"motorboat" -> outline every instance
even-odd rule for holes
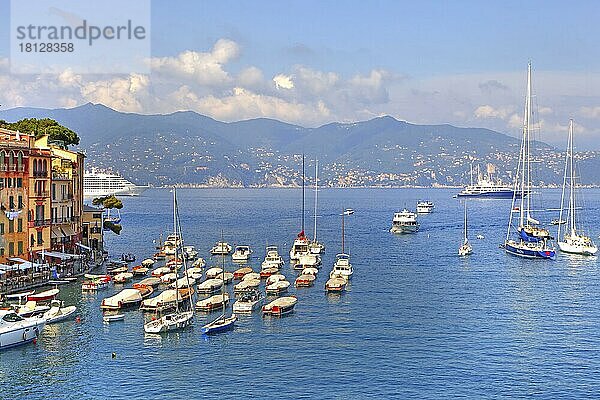
[[[132,268],[132,272],[133,276],[138,276],[138,277],[147,275],[148,271],[149,273],[149,268],[141,265],[140,265]]]
[[[175,272],[171,272],[166,274],[165,274],[160,277],[161,281],[161,283],[165,284],[169,284],[176,281],[177,279],[177,275]]]
[[[252,272],[245,274],[242,279],[243,280],[260,280],[261,278],[260,273],[255,272]]]
[[[153,277],[157,277],[159,278],[166,274],[170,273],[171,271],[172,270],[168,267],[164,266],[163,267],[159,267],[153,270],[151,274]]]
[[[216,278],[210,278],[205,281],[198,284],[196,288],[199,294],[212,294],[218,291],[220,291],[223,285],[223,280]]]
[[[233,304],[233,313],[251,313],[255,310],[261,307],[264,301],[264,297],[260,291],[256,290],[252,290],[243,293]]]
[[[418,201],[416,207],[418,215],[419,214],[427,214],[433,212],[434,208],[434,203],[430,201]]]
[[[279,255],[277,246],[267,246],[266,251],[266,255],[264,260],[261,265],[262,270],[263,269],[276,267],[278,269],[284,265],[284,259]]]
[[[154,277],[149,277],[142,280],[137,284],[141,285],[145,285],[154,288],[158,287],[161,282],[160,278]]]
[[[137,283],[133,285],[133,288],[139,291],[143,299],[144,299],[152,295],[155,289],[151,286],[139,283]]]
[[[41,315],[48,311],[51,308],[45,304],[39,304],[35,301],[26,301],[25,304],[21,304],[21,303],[13,305],[13,308],[17,313],[20,317],[28,318]]]
[[[326,282],[325,288],[328,293],[340,293],[346,289],[346,286],[348,282],[346,278],[342,276],[338,275],[336,275],[332,277]]]
[[[46,320],[46,324],[51,324],[63,321],[67,319],[73,315],[76,311],[76,306],[69,306],[65,307],[63,301],[57,300],[52,300],[51,302],[50,309],[44,313],[42,317]]]
[[[352,277],[353,273],[353,269],[350,260],[350,256],[347,254],[341,253],[336,255],[336,260],[333,267],[332,271],[330,273],[330,278],[335,276],[340,275],[344,277],[348,280]]]
[[[108,310],[116,310],[132,306],[139,304],[142,300],[142,296],[140,291],[136,289],[131,288],[127,288],[116,294],[110,297],[105,298],[102,302],[100,308]]]
[[[174,258],[165,263],[166,267],[170,267],[172,270],[178,267],[184,266],[183,265],[183,260],[178,258]]]
[[[317,268],[311,267],[307,267],[302,270],[301,274],[306,275],[312,275],[316,276],[317,275],[319,270]]]
[[[203,272],[202,268],[198,267],[193,267],[187,269],[186,273],[188,277],[192,278],[197,281],[201,279],[203,274]]]
[[[14,310],[0,310],[0,350],[11,347],[36,341],[42,332],[46,324],[46,320],[43,318],[25,318],[18,316]]]
[[[140,310],[145,311],[161,311],[175,307],[177,303],[180,303],[191,298],[194,292],[193,288],[183,288],[178,290],[172,289],[168,289],[153,297],[142,301],[140,305]]]
[[[251,273],[253,272],[252,268],[248,267],[243,267],[238,269],[233,273],[234,279],[239,280],[241,280],[246,274]]]
[[[230,246],[227,242],[219,241],[212,247],[211,252],[212,255],[227,255],[231,253],[232,249],[231,244]]]
[[[300,255],[296,264],[294,264],[294,269],[299,270],[301,270],[307,267],[316,267],[320,265],[321,263],[321,259],[319,255],[315,254],[309,252],[309,253],[301,255]]]
[[[185,276],[180,278],[176,281],[172,283],[171,284],[171,288],[177,288],[177,287],[181,288],[190,287],[196,284],[196,280],[193,278],[189,276]]]
[[[252,251],[249,246],[245,245],[237,245],[234,252],[232,255],[232,261],[238,263],[243,263],[248,262],[251,256],[252,252]]]
[[[311,274],[302,274],[296,278],[295,282],[295,286],[298,287],[308,287],[313,286],[316,279],[316,276]]]
[[[154,260],[150,258],[148,259],[146,259],[141,262],[141,265],[144,267],[150,268],[151,267],[155,264],[155,260]]]
[[[206,263],[204,259],[200,257],[201,258],[197,258],[192,264],[192,267],[195,268],[201,268],[205,267]]]
[[[176,254],[175,253],[177,248],[181,247],[181,246],[183,242],[181,239],[180,235],[176,234],[172,234],[167,236],[167,238],[164,243],[162,248],[162,252],[168,256]]]
[[[279,295],[287,291],[291,283],[286,280],[280,280],[266,286],[265,290],[266,290],[267,295]]]
[[[240,293],[249,291],[254,290],[258,288],[261,282],[259,279],[245,279],[240,282],[234,286],[234,293]]]
[[[396,212],[394,215],[390,232],[395,233],[416,233],[419,229],[419,224],[417,221],[417,214],[409,211],[408,209],[404,209],[400,212]]]
[[[558,219],[552,219],[551,221],[551,225],[562,225],[567,223],[567,221]]]
[[[266,283],[267,286],[279,281],[285,281],[286,279],[286,277],[284,275],[280,274],[273,274],[267,278]]]
[[[280,297],[263,306],[262,309],[263,316],[282,316],[293,312],[294,308],[297,303],[297,298],[293,296],[286,296],[284,297]]]
[[[276,267],[270,267],[266,268],[263,268],[259,274],[261,279],[265,279],[272,275],[277,274],[279,271],[280,270]]]
[[[129,272],[124,272],[116,275],[113,278],[114,283],[122,284],[127,282],[131,280],[133,277],[133,273]]]
[[[230,299],[228,292],[221,294],[216,294],[209,297],[205,299],[197,301],[195,307],[198,310],[208,312],[222,309],[224,307],[229,303]]]
[[[221,275],[223,271],[223,268],[217,267],[213,267],[206,270],[206,277],[209,279],[215,278]]]
[[[301,256],[309,254],[309,247],[310,241],[305,235],[303,230],[297,236],[294,241],[292,247],[290,251],[290,261],[295,263],[298,262]]]
[[[103,316],[103,320],[106,324],[107,323],[119,321],[123,321],[125,317],[125,315],[123,314],[106,314]]]
[[[565,253],[576,254],[590,256],[595,255],[598,251],[598,247],[593,241],[590,235],[583,233],[585,232],[583,224],[584,220],[580,220],[576,214],[578,209],[577,203],[580,193],[577,193],[578,185],[576,181],[575,170],[575,159],[573,147],[573,120],[571,119],[569,125],[569,130],[567,151],[562,193],[561,198],[561,209],[558,221],[558,246],[561,251]],[[568,226],[563,231],[560,225],[563,220],[563,211],[568,221]],[[565,193],[568,188],[568,205],[565,211],[565,203],[566,197]]]
[[[183,254],[183,258],[187,260],[195,260],[199,253],[197,251],[194,246],[184,246],[182,249]]]
[[[27,296],[27,300],[30,301],[46,301],[54,299],[59,293],[59,289],[55,288],[38,293],[34,293]]]

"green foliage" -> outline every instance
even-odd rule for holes
[[[113,195],[109,195],[109,196],[98,197],[98,198],[93,199],[92,204],[98,206],[100,205],[105,208],[110,209],[116,208],[117,209],[121,209],[123,208],[123,204],[121,200],[117,198]]]
[[[12,123],[0,120],[0,127],[29,134],[34,133],[37,139],[45,134],[48,134],[50,141],[60,141],[66,146],[79,144],[79,137],[75,132],[68,128],[61,125],[56,121],[48,118],[40,119],[31,118],[29,119],[25,119]]]
[[[118,235],[120,235],[121,229],[122,231],[122,227],[120,224],[116,224],[111,221],[107,221],[109,220],[105,221],[104,222],[103,226],[105,229],[109,229],[114,233]]]

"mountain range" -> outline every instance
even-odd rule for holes
[[[226,123],[189,111],[160,115],[147,115],[118,112],[102,105],[89,103],[78,107],[66,109],[19,108],[0,111],[0,119],[14,121],[24,118],[51,118],[77,132],[81,138],[79,150],[85,152],[87,165],[112,170],[137,183],[154,185],[183,184],[217,186],[287,186],[301,184],[301,155],[306,154],[306,166],[311,176],[315,158],[319,160],[321,183],[332,186],[462,185],[469,182],[471,165],[491,164],[497,178],[510,182],[518,159],[520,139],[484,128],[464,128],[447,125],[415,125],[386,116],[354,123],[331,123],[315,128],[308,128],[264,118]],[[541,165],[536,184],[556,184],[562,182],[562,151],[537,141],[533,147]],[[600,156],[594,152],[581,153],[581,164],[592,171],[600,171]],[[585,183],[600,184],[600,172],[585,176]]]

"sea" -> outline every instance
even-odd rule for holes
[[[200,327],[218,314],[196,313],[194,325],[174,334],[150,335],[143,332],[143,314],[136,310],[127,311],[124,322],[104,324],[99,306],[102,299],[122,289],[114,286],[94,294],[81,294],[80,283],[61,286],[60,299],[78,308],[79,322],[74,320],[47,326],[38,342],[0,352],[0,398],[5,399],[346,399],[537,398],[564,399],[600,397],[600,277],[597,258],[558,254],[556,261],[525,260],[505,254],[498,246],[505,240],[511,200],[468,200],[469,233],[475,253],[462,259],[456,255],[463,236],[463,206],[454,189],[322,189],[319,193],[317,238],[327,246],[315,286],[288,291],[299,298],[293,314],[282,318],[264,318],[258,313],[240,317],[233,331],[209,337],[201,335]],[[258,272],[267,245],[277,245],[287,261],[291,244],[301,228],[301,189],[181,189],[177,191],[185,245],[195,245],[210,266],[221,263],[208,252],[222,234],[230,244],[248,244],[254,251],[250,265]],[[167,189],[150,189],[138,198],[123,198],[121,236],[106,232],[106,247],[114,257],[133,252],[139,261],[153,255],[157,241],[172,229],[172,193]],[[350,207],[355,213],[345,217],[345,251],[351,254],[354,275],[345,293],[328,296],[323,289],[337,253],[341,252],[341,212]],[[416,234],[394,235],[389,230],[394,212],[406,207],[414,210],[417,200],[432,200],[435,204],[434,213],[419,216],[421,228]],[[600,190],[584,190],[586,204],[583,219],[596,239],[599,233]],[[533,216],[547,223],[559,215],[541,210],[559,207],[560,190],[543,190],[540,211]],[[313,193],[307,189],[305,231],[313,237]],[[287,262],[282,271],[292,283],[297,274]],[[225,268],[232,271],[238,267],[229,260]]]

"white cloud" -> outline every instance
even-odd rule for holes
[[[505,107],[495,108],[489,105],[483,105],[476,108],[474,112],[475,117],[480,119],[495,118],[499,118],[504,119],[508,117],[512,111],[512,107]]]
[[[600,118],[600,106],[596,106],[594,107],[581,107],[580,111],[580,115],[581,115],[586,118],[596,119]]]
[[[291,76],[288,76],[283,74],[279,74],[273,77],[273,82],[274,82],[277,89],[290,89],[294,88],[294,84]]]

